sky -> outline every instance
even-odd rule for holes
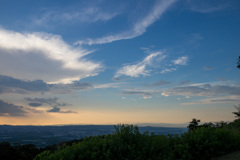
[[[234,106],[240,106],[240,71],[237,67],[237,61],[240,54],[240,0],[123,0],[119,1],[103,0],[71,0],[65,1],[49,0],[0,0],[0,124],[19,125],[53,125],[82,124],[155,123],[181,124],[189,122],[195,117],[203,122],[230,121],[234,120]]]

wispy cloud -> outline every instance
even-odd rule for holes
[[[142,61],[136,64],[132,65],[126,65],[117,71],[117,72],[114,77],[116,78],[122,75],[124,75],[132,77],[146,76],[150,75],[151,69],[148,69],[154,67],[156,63],[158,63],[162,61],[166,56],[165,54],[164,56],[162,52],[156,52],[149,55]]]
[[[177,70],[179,66],[186,65],[187,65],[189,57],[188,59],[188,56],[183,56],[178,58],[174,60],[173,59],[170,63],[169,61],[169,65],[163,67],[165,68],[159,73],[165,73],[175,71]]]
[[[188,57],[186,56],[181,57],[177,58],[179,59],[173,60],[173,64],[176,65],[186,65],[188,60]]]
[[[207,97],[216,96],[240,96],[240,86],[236,84],[235,85],[231,84],[213,85],[206,83],[204,84],[194,85],[190,85],[182,87],[178,87],[170,88],[162,92],[165,93],[163,94],[170,95],[188,96],[192,97],[193,96]]]
[[[85,56],[91,53],[91,52],[81,48],[74,48],[63,41],[61,37],[57,35],[48,34],[44,33],[20,33],[12,31],[7,30],[0,28],[0,53],[1,57],[0,62],[1,74],[23,79],[33,80],[33,76],[36,79],[41,79],[49,83],[71,83],[72,81],[81,79],[87,77],[97,75],[101,68],[102,70],[102,64],[88,60],[83,56]]]
[[[65,94],[74,93],[76,91],[89,90],[93,88],[93,84],[84,82],[74,81],[72,83],[68,84],[56,84],[52,85],[52,86],[49,92],[56,94]]]
[[[175,71],[179,68],[179,66],[187,65],[188,61],[188,56],[183,56],[171,61],[172,60],[165,60],[167,56],[168,55],[161,53],[163,52],[149,52],[150,54],[140,62],[132,65],[125,65],[120,69],[117,71],[114,77],[114,79],[118,78],[123,75],[132,77],[149,76],[152,74],[150,73],[157,69],[161,70],[160,73],[165,73]],[[167,61],[163,63],[159,63],[164,60]]]
[[[147,90],[133,89],[128,89],[130,90],[126,90],[120,93],[123,95],[139,95],[149,97],[154,95],[158,92],[157,91],[151,90]]]
[[[225,82],[229,80],[224,78],[218,77],[215,78],[218,79],[220,81],[225,81]]]
[[[191,81],[187,80],[180,82],[179,85],[183,85],[191,83]]]
[[[134,95],[141,96],[145,99],[150,98],[155,95],[160,95],[164,97],[176,96],[180,96],[188,102],[182,103],[180,104],[182,105],[206,104],[225,103],[239,103],[240,101],[240,88],[239,84],[231,82],[223,82],[201,83],[195,83],[195,84],[187,82],[188,83],[184,83],[184,86],[179,87],[179,83],[176,87],[171,87],[163,89],[156,90],[150,89],[127,89],[121,92],[121,95],[130,95],[128,96]],[[179,97],[176,99],[180,100],[183,99]]]
[[[213,67],[205,66],[203,69],[207,71],[212,70],[215,68]]]
[[[91,6],[93,7],[89,7],[85,8],[79,10],[81,11],[74,11],[64,12],[56,11],[50,10],[52,11],[47,11],[38,17],[34,17],[33,20],[34,24],[41,26],[47,26],[49,22],[50,23],[56,22],[65,23],[75,23],[79,22],[90,23],[100,21],[106,21],[110,20],[116,16],[120,14],[121,13],[117,10],[113,11],[107,11],[109,12],[104,11],[100,8],[95,6]]]
[[[143,86],[150,87],[154,87],[163,86],[171,84],[172,83],[167,81],[161,80],[156,82],[154,82]]]
[[[223,103],[239,103],[240,101],[240,96],[222,96],[224,97],[210,98],[204,99],[194,102],[190,102],[182,103],[182,105],[186,105],[201,104],[208,104]]]
[[[96,89],[109,88],[119,88],[121,84],[122,85],[124,83],[118,82],[117,83],[113,83],[99,84],[95,84],[94,87]]]
[[[41,104],[44,105],[42,104],[52,105],[59,104],[57,102],[58,98],[54,97],[55,98],[35,98],[25,97],[24,99],[27,101]]]
[[[130,30],[120,33],[107,36],[101,38],[93,39],[82,40],[75,43],[76,44],[82,45],[85,44],[91,45],[96,44],[101,44],[110,43],[114,41],[126,39],[131,39],[141,35],[146,32],[146,29],[163,15],[167,10],[168,9],[173,5],[176,0],[170,0],[166,1],[164,0],[160,0],[162,1],[157,1],[150,12],[144,17],[136,23],[133,26]]]
[[[204,13],[206,14],[214,12],[223,10],[227,8],[228,6],[229,8],[229,1],[223,0],[215,0],[211,1],[205,0],[189,0],[188,2],[187,0],[187,4],[189,5],[190,10],[191,10],[195,12]]]

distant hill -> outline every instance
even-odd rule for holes
[[[137,126],[142,127],[146,126],[155,127],[167,127],[182,128],[186,128],[188,124],[189,123],[181,123],[177,124],[167,123],[136,123]]]
[[[18,126],[4,125],[0,125],[0,142],[6,141],[13,145],[17,145],[19,144],[23,145],[28,144],[33,144],[39,147],[45,147],[49,145],[55,144],[76,139],[81,139],[85,137],[92,136],[111,134],[114,132],[114,125],[77,125],[55,126]],[[163,135],[172,134],[181,134],[187,131],[187,128],[159,127],[154,127],[148,126],[150,127],[139,127],[140,132],[142,133],[146,131],[153,132],[156,134],[165,134]]]

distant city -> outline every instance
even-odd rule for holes
[[[18,126],[4,125],[0,125],[0,142],[8,142],[12,145],[18,145],[33,144],[40,148],[59,143],[73,140],[77,139],[81,139],[85,137],[100,135],[112,134],[115,130],[113,125],[77,125],[55,126]],[[149,133],[153,133],[158,135],[161,134],[165,135],[170,134],[181,134],[187,131],[187,128],[181,128],[159,127],[153,127],[147,126],[145,127],[139,127],[140,132],[144,132],[149,131]]]

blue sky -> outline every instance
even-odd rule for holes
[[[240,54],[240,2],[236,0],[153,0],[147,1],[141,0],[135,1],[131,0],[115,1],[102,0],[84,1],[60,1],[56,0],[48,1],[33,1],[29,0],[17,1],[1,0],[0,5],[0,124],[27,125],[80,124],[150,123],[184,123],[196,118],[206,121],[234,120],[234,106],[240,105],[240,83],[239,79],[240,71],[236,66],[237,59]]]

